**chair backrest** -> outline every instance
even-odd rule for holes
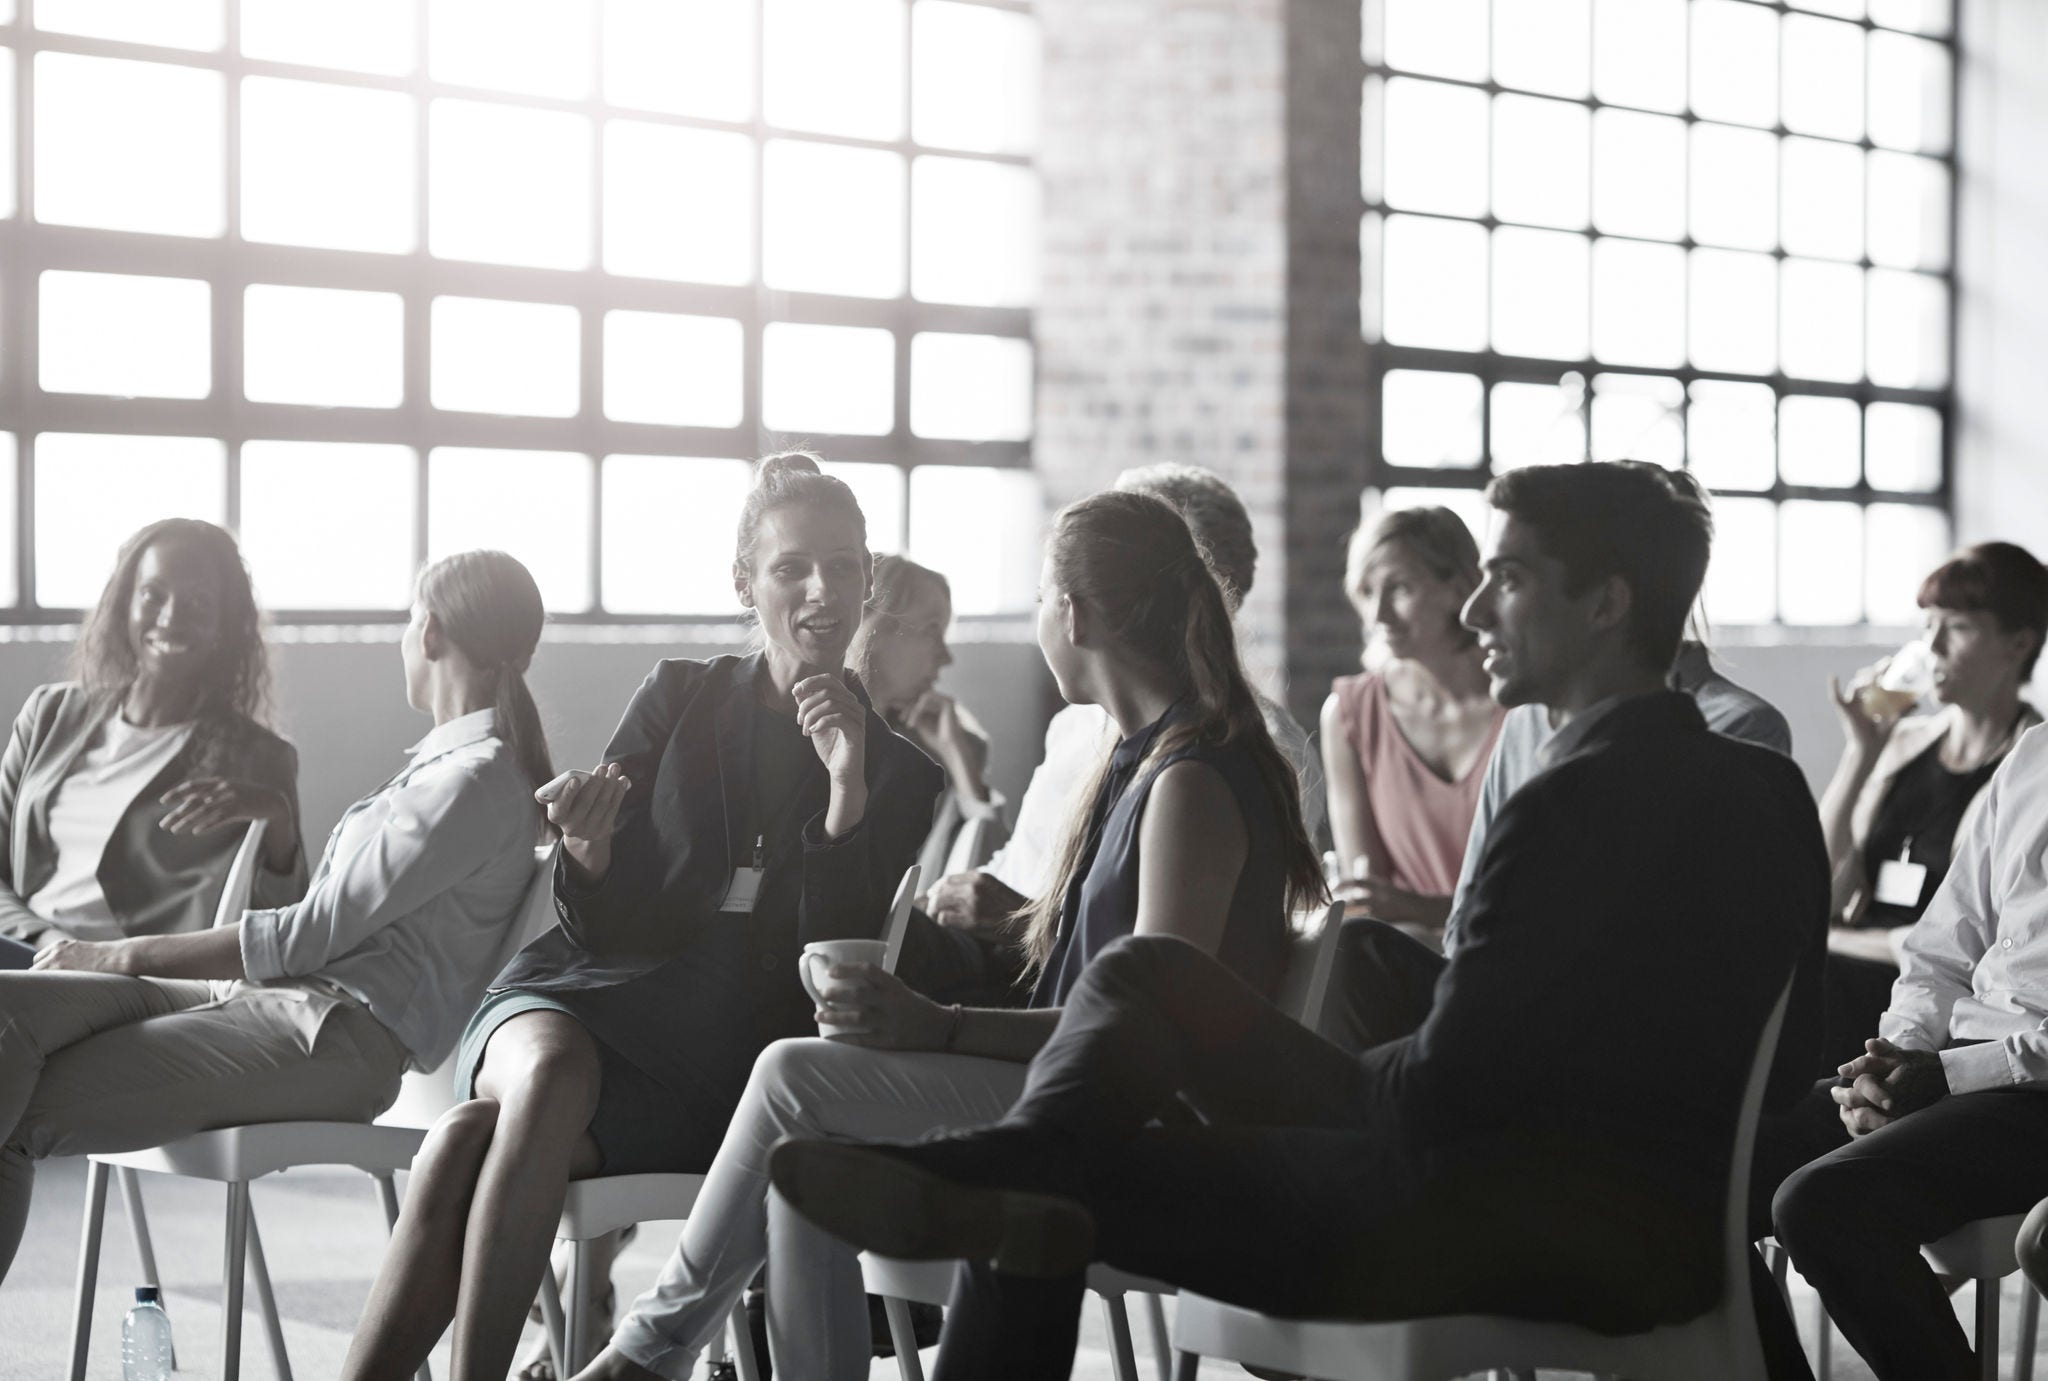
[[[1313,935],[1303,934],[1292,941],[1293,950],[1281,988],[1281,1005],[1311,1032],[1321,1033],[1331,988],[1343,918],[1343,902],[1334,902],[1324,911],[1320,925]]]
[[[964,872],[979,870],[994,854],[998,847],[998,829],[996,820],[984,816],[966,819],[953,839],[944,866],[944,875],[949,876]]]
[[[249,823],[230,865],[217,906],[213,926],[238,924],[247,910],[257,869],[261,864],[261,849],[266,827],[266,821],[256,820]]]
[[[1761,1356],[1754,1310],[1748,1305],[1749,1263],[1753,1249],[1748,1226],[1751,1166],[1764,1100],[1794,980],[1788,977],[1759,1034],[1737,1121],[1724,1215],[1725,1299],[1735,1305],[1727,1311],[1749,1336],[1747,1349],[1737,1355]]]
[[[492,962],[492,977],[503,970],[521,949],[557,923],[558,917],[555,907],[552,885],[558,842],[550,842],[534,848],[535,871],[528,888]]]
[[[895,972],[903,950],[913,904],[921,874],[920,864],[912,864],[906,871],[893,898],[882,936],[886,946],[883,962],[884,969],[891,973]]]

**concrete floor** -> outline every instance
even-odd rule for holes
[[[336,1376],[382,1250],[385,1229],[369,1180],[351,1172],[304,1170],[260,1180],[252,1189],[294,1370],[307,1381]],[[48,1381],[65,1376],[84,1179],[83,1162],[67,1160],[45,1164],[17,1267],[0,1290],[0,1381]],[[183,1375],[219,1375],[221,1187],[157,1176],[142,1177]],[[120,1326],[138,1270],[118,1192],[110,1197],[88,1373],[90,1381],[120,1381]],[[651,1280],[674,1239],[676,1224],[649,1224],[626,1250],[614,1275],[622,1296],[629,1298]],[[1082,1351],[1073,1374],[1079,1381],[1107,1381],[1111,1374],[1098,1309],[1084,1314]],[[245,1324],[245,1374],[255,1381],[273,1376],[269,1352],[252,1301]],[[1870,1370],[1837,1338],[1829,1381],[1866,1381]],[[2011,1375],[2019,1279],[2006,1282],[2002,1372]],[[1810,1332],[1814,1297],[1796,1276],[1792,1284],[1797,1315]],[[1212,1362],[1204,1365],[1204,1377],[1242,1377],[1238,1368]],[[876,1362],[872,1381],[897,1381],[894,1361]],[[432,1358],[438,1375],[446,1376],[446,1345]],[[1958,1295],[1959,1317],[1970,1308],[1967,1288]],[[1141,1365],[1150,1377],[1141,1331]]]

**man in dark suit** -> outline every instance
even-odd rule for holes
[[[940,1379],[1065,1377],[1071,1364],[1085,1264],[1095,1259],[1277,1315],[1372,1318],[1480,1310],[1630,1332],[1703,1313],[1722,1293],[1719,1226],[1734,1125],[1757,1032],[1795,970],[1794,998],[1772,1072],[1773,1102],[1796,1099],[1816,1050],[1829,876],[1813,803],[1800,772],[1780,755],[1710,734],[1694,702],[1663,684],[1709,558],[1707,512],[1656,466],[1604,464],[1523,469],[1496,480],[1484,580],[1463,611],[1502,704],[1543,703],[1561,724],[1544,770],[1506,803],[1485,846],[1463,937],[1418,1031],[1354,1057],[1293,1024],[1195,949],[1166,938],[1132,937],[1105,951],[1086,972],[1010,1115],[995,1126],[906,1147],[787,1142],[771,1162],[776,1185],[797,1208],[844,1238],[891,1256],[965,1258],[936,1368]],[[1182,1097],[1205,1117],[1201,1126],[1174,1115]]]

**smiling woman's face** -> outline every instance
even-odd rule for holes
[[[835,670],[842,666],[869,593],[871,565],[859,519],[835,505],[786,504],[761,515],[751,572],[738,582],[743,603],[756,610],[766,640],[808,671]]]
[[[210,664],[219,640],[223,601],[217,572],[198,545],[180,537],[166,537],[151,544],[138,561],[128,608],[128,638],[139,674],[169,685],[188,685],[204,673]]]

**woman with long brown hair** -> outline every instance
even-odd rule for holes
[[[370,1120],[393,1101],[405,1068],[432,1069],[445,1059],[482,992],[530,881],[542,820],[531,794],[548,773],[547,749],[522,677],[543,625],[541,598],[527,569],[503,552],[468,552],[423,571],[400,647],[408,702],[435,720],[399,774],[348,809],[335,829],[300,902],[246,910],[239,922],[191,933],[54,941],[36,954],[33,970],[0,976],[0,1277],[5,1275],[25,1222],[36,1161],[49,1156],[138,1149],[213,1127],[284,1120]]]
[[[1287,910],[1323,896],[1316,855],[1303,829],[1295,774],[1274,744],[1241,668],[1224,596],[1183,519],[1167,504],[1145,495],[1109,491],[1072,504],[1055,519],[1041,579],[1037,639],[1065,699],[1102,705],[1120,730],[1057,851],[1056,885],[1030,907],[1027,944],[1036,981],[1030,1010],[969,1009],[932,1003],[874,965],[834,965],[823,978],[817,1019],[839,1038],[778,1041],[761,1056],[669,1266],[581,1379],[683,1375],[765,1259],[769,1342],[778,1374],[841,1381],[869,1374],[869,1327],[855,1254],[767,1196],[767,1152],[783,1136],[902,1137],[996,1120],[1021,1090],[1028,1061],[1053,1030],[1062,998],[1094,955],[1117,938],[1135,933],[1176,937],[1219,958],[1259,990],[1274,991],[1288,951]]]

